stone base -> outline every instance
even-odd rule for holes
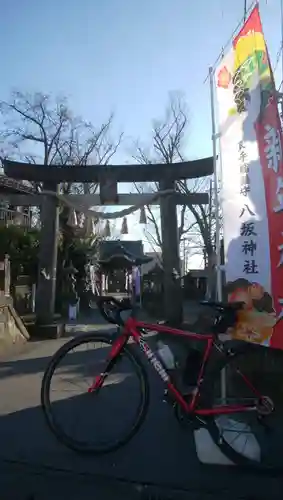
[[[26,325],[30,335],[30,336],[33,340],[54,339],[64,336],[65,332],[65,324],[63,323],[58,324],[54,323],[43,325],[42,325],[34,323],[32,324]]]

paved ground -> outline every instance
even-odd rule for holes
[[[50,357],[66,339],[29,343],[20,354],[9,359],[3,360],[0,366],[0,458],[1,462],[0,477],[0,500],[10,500],[81,499],[138,499],[155,498],[172,499],[184,498],[192,500],[221,499],[278,499],[282,484],[282,479],[259,477],[246,471],[240,472],[234,468],[212,467],[200,465],[196,457],[193,438],[190,432],[180,428],[174,418],[170,406],[162,402],[159,384],[152,379],[152,402],[149,415],[144,426],[139,433],[126,447],[115,453],[98,458],[83,457],[69,451],[59,444],[46,427],[39,404],[39,397],[42,374]],[[69,411],[65,398],[65,411],[67,416]],[[123,407],[123,398],[117,402]],[[85,330],[91,327],[81,326]]]

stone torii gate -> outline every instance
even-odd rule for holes
[[[102,205],[119,205],[142,204],[148,200],[149,194],[118,194],[117,183],[122,182],[128,183],[151,182],[159,182],[159,191],[175,190],[175,181],[182,179],[192,179],[211,175],[213,171],[213,157],[198,160],[169,164],[127,165],[105,165],[83,166],[40,165],[17,162],[7,160],[3,161],[5,174],[11,178],[43,183],[43,191],[57,193],[61,182],[82,183],[97,183],[100,187],[100,195],[87,195],[89,206]],[[41,206],[41,221],[42,225],[39,258],[40,269],[47,269],[50,277],[49,281],[40,274],[37,290],[36,307],[37,323],[43,325],[51,324],[53,319],[56,283],[57,249],[57,238],[59,227],[59,208],[56,196],[45,196],[40,195],[13,195],[13,203],[22,206]],[[173,324],[179,324],[182,320],[182,297],[180,283],[172,279],[173,268],[180,274],[178,232],[176,205],[208,204],[208,193],[193,193],[189,195],[174,194],[163,196],[159,199],[161,218],[162,252],[164,275],[164,308],[166,319]],[[85,195],[73,195],[74,197],[84,199]],[[68,200],[73,199],[70,194]]]

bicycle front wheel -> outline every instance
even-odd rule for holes
[[[238,465],[250,465],[265,469],[282,471],[283,433],[283,416],[282,353],[262,347],[247,345],[244,349],[232,353],[220,362],[211,376],[206,393],[206,407],[216,407],[224,403],[236,405],[247,404],[256,408],[251,411],[213,417],[207,420],[207,429],[214,441],[227,458]],[[226,397],[224,401],[221,389],[221,370],[225,368],[226,386]],[[249,387],[250,382],[254,388]]]
[[[135,435],[145,418],[148,409],[149,395],[149,388],[147,374],[132,345],[125,346],[108,373],[99,391],[88,392],[96,377],[105,370],[107,356],[112,346],[113,337],[107,334],[93,333],[88,333],[74,338],[62,346],[51,359],[43,378],[41,392],[41,403],[48,426],[57,438],[65,445],[75,451],[85,453],[100,454],[113,451],[125,444]]]

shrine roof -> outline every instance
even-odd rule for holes
[[[153,259],[144,254],[143,246],[142,241],[125,241],[116,240],[112,241],[103,241],[100,243],[98,252],[99,254],[98,259],[101,265],[109,265],[117,267],[123,267],[123,263],[132,266],[136,265],[140,265],[151,261]]]

